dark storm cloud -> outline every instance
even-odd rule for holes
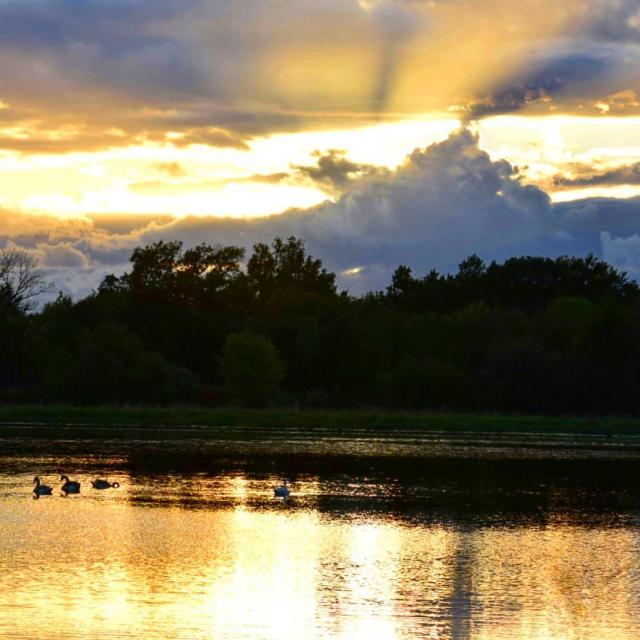
[[[640,42],[640,7],[637,0],[618,0],[614,2],[607,2],[601,3],[597,18],[593,23],[589,31],[592,37],[609,42]]]
[[[346,150],[330,149],[325,152],[316,151],[312,154],[317,159],[315,165],[300,165],[292,167],[299,175],[304,176],[321,185],[337,192],[342,190],[352,180],[377,170],[373,165],[354,162],[346,157]]]
[[[605,233],[621,238],[627,238],[636,235],[640,232],[640,198],[619,199],[615,198],[591,198],[580,200],[555,204],[554,212],[558,220],[558,226],[561,231],[565,235],[570,246],[574,246],[582,253],[592,252],[598,255],[603,255],[603,249],[601,241],[601,234]],[[640,252],[635,257],[635,270],[640,269]]]
[[[595,53],[572,54],[539,60],[535,63],[530,63],[532,67],[529,72],[520,72],[519,78],[509,78],[505,84],[494,89],[491,94],[485,96],[469,107],[470,117],[477,118],[490,115],[514,112],[526,107],[546,104],[557,106],[558,101],[569,99],[572,103],[577,99],[591,96],[592,101],[597,94],[593,94],[594,87],[601,88],[602,81],[618,67],[617,54],[609,52]]]
[[[471,118],[514,112],[527,108],[528,112],[567,113],[575,114],[600,113],[600,105],[610,103],[611,97],[624,92],[640,92],[640,77],[637,72],[640,61],[640,6],[636,0],[594,0],[588,3],[588,11],[578,11],[563,31],[538,46],[532,46],[530,55],[500,82],[494,83],[467,103],[467,111]],[[610,105],[612,113],[640,113],[640,105],[636,100],[622,104],[613,100]]]
[[[601,233],[602,251],[604,259],[615,265],[620,269],[625,271],[631,276],[640,282],[640,234],[636,233],[626,237],[620,236],[614,236],[610,233],[605,231]]]
[[[553,185],[557,188],[566,188],[583,187],[607,185],[611,186],[618,185],[633,185],[640,184],[640,162],[608,169],[598,171],[588,165],[575,165],[571,167],[571,175],[562,174],[558,174],[553,177]]]

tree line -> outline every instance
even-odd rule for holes
[[[513,412],[638,414],[640,391],[640,287],[624,273],[591,255],[585,258],[516,257],[488,264],[475,254],[462,262],[456,273],[415,275],[408,266],[398,266],[386,290],[355,297],[337,290],[335,275],[307,252],[302,241],[294,237],[256,244],[248,257],[241,247],[202,244],[187,249],[179,242],[159,242],[134,249],[127,273],[107,276],[94,293],[76,302],[64,294],[36,311],[31,304],[47,287],[43,274],[27,253],[0,251],[0,401],[7,403],[148,404],[190,403],[217,406],[241,404],[337,408],[379,407],[413,409],[506,411]]]

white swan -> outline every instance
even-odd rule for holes
[[[40,479],[37,475],[34,479],[35,486],[33,490],[36,497],[43,495],[52,495],[52,487],[47,485],[40,484]]]
[[[66,495],[71,493],[75,494],[80,493],[80,482],[70,480],[66,475],[62,475],[60,479],[64,481],[63,486],[62,484],[61,489]]]
[[[290,493],[288,486],[288,480],[285,478],[282,485],[278,486],[274,488],[274,497],[280,497],[286,500],[289,497]]]

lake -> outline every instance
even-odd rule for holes
[[[21,639],[301,639],[306,638],[369,639],[462,638],[479,639],[637,639],[640,635],[640,450],[639,440],[572,436],[425,434],[410,430],[368,433],[363,430],[279,432],[255,429],[187,430],[94,430],[85,438],[75,430],[17,427],[0,436],[0,638]],[[62,472],[82,483],[81,494],[64,498],[58,489]],[[34,499],[32,491],[35,474],[54,487],[53,495]],[[287,502],[273,498],[273,487],[289,477],[293,494]],[[92,490],[90,480],[100,477],[119,482],[119,489]]]

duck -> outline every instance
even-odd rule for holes
[[[274,497],[280,497],[286,500],[289,497],[290,493],[288,486],[288,480],[285,478],[282,485],[278,486],[274,488]]]
[[[107,480],[101,479],[91,480],[92,487],[95,489],[119,488],[119,484],[117,481],[112,483]]]
[[[51,495],[53,490],[51,486],[41,484],[40,479],[37,475],[34,479],[35,486],[33,492],[36,497],[43,495]]]
[[[80,482],[70,480],[66,475],[62,475],[60,479],[64,481],[63,486],[62,484],[61,489],[66,495],[71,493],[75,494],[80,493]]]

